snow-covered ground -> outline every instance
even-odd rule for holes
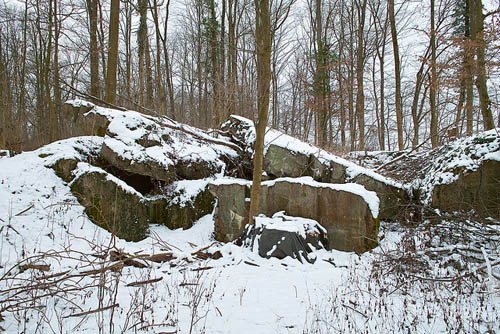
[[[257,253],[229,244],[219,244],[212,239],[213,218],[210,214],[202,218],[189,230],[170,230],[163,226],[153,226],[147,239],[137,243],[116,239],[88,219],[67,185],[49,168],[59,156],[77,156],[95,150],[102,138],[87,137],[54,143],[35,151],[0,160],[0,332],[12,333],[354,333],[492,333],[500,331],[499,307],[498,242],[470,242],[454,243],[433,233],[432,226],[428,230],[410,229],[415,232],[409,236],[403,228],[387,223],[382,223],[379,248],[361,255],[336,251],[317,251],[315,264],[302,263],[289,257],[283,260],[260,258]],[[113,251],[125,253],[146,266],[142,268],[131,266],[119,267],[107,257]],[[207,247],[210,254],[220,250],[223,258],[202,260],[193,253]],[[146,254],[166,254],[175,257],[168,262],[158,263],[147,260]],[[478,237],[492,231],[498,235],[498,228],[477,229]],[[446,221],[438,227],[447,231]]]

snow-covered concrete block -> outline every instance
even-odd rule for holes
[[[355,184],[332,184],[315,182],[310,176],[300,178],[284,178],[268,181],[262,183],[259,212],[268,216],[280,211],[285,211],[287,215],[312,219],[328,230],[328,249],[363,252],[372,248],[376,245],[378,230],[379,200],[375,192],[367,191],[363,186]],[[250,181],[230,179],[220,179],[210,183],[209,188],[218,199],[215,220],[215,234],[217,241],[231,241],[237,238],[243,231],[248,219]]]

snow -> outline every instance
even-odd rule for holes
[[[92,108],[96,106],[92,103],[84,100],[79,99],[75,99],[73,100],[67,100],[65,103],[70,105],[76,108],[78,108],[83,107],[81,106]]]
[[[79,179],[78,178],[84,174],[91,173],[97,173],[101,174],[105,176],[108,181],[115,183],[119,187],[126,192],[139,197],[139,199],[143,197],[141,193],[136,190],[120,179],[111,174],[107,172],[101,168],[93,166],[85,162],[79,162],[76,169],[73,172],[74,177],[73,181],[69,184],[70,186]]]
[[[431,225],[408,235],[386,223],[382,223],[378,248],[363,254],[319,250],[314,252],[316,264],[302,263],[291,258],[265,260],[250,250],[231,244],[221,244],[213,240],[214,224],[213,215],[204,216],[188,230],[170,230],[164,226],[151,226],[149,236],[137,244],[117,239],[90,221],[64,181],[51,168],[59,159],[72,158],[80,159],[75,177],[86,171],[106,172],[87,163],[88,157],[98,154],[101,144],[112,138],[78,137],[53,143],[38,150],[0,159],[0,295],[1,331],[8,333],[148,333],[170,332],[185,333],[443,333],[500,332],[498,276],[499,243],[464,242],[464,235],[455,222]],[[136,256],[171,252],[175,259],[164,263],[147,263],[147,268],[125,267],[120,271],[88,275],[85,271],[102,268],[110,264],[99,257],[112,249]],[[209,184],[217,185],[234,183],[249,185],[249,181],[228,178],[177,181],[171,186],[182,195],[179,201],[188,201]],[[327,185],[305,178],[282,180],[358,193],[369,203],[374,215],[378,209],[378,197],[357,184]],[[419,280],[407,262],[428,265],[434,277],[456,278],[465,272],[464,281]],[[491,226],[479,225],[470,235],[477,239],[486,232],[499,237],[500,226],[492,221]],[[212,253],[218,251],[224,256],[218,260],[199,260],[193,253],[205,248]],[[481,159],[498,158],[498,150],[486,142],[486,149],[478,148]],[[20,270],[25,264],[50,265],[50,271]],[[470,253],[486,259],[484,269],[481,262],[466,261],[463,255]],[[122,127],[123,123],[117,127],[131,136],[141,135],[137,130]],[[266,222],[274,226],[284,217],[280,213]],[[313,221],[297,218],[301,225],[320,227]],[[155,279],[160,281],[132,287],[127,284]],[[446,237],[457,234],[460,243],[446,243]],[[402,249],[415,249],[413,256],[403,257]],[[113,308],[85,315],[79,314],[109,306]],[[211,148],[212,152],[231,152],[227,147]],[[451,231],[442,237],[431,229]],[[475,168],[463,156],[460,164]],[[46,276],[65,272],[60,276],[51,279]],[[280,180],[263,182],[268,186]],[[459,227],[470,226],[472,222],[465,222]],[[449,256],[434,256],[448,251]],[[465,271],[457,271],[456,266],[463,266]],[[286,229],[297,228],[287,224]]]
[[[181,207],[193,204],[195,199],[201,192],[205,190],[207,186],[214,178],[205,178],[207,179],[191,180],[181,180],[174,182],[169,186],[169,190],[176,196],[171,200],[172,203],[177,204]]]
[[[106,146],[122,158],[136,162],[154,162],[165,168],[175,165],[177,161],[191,162],[202,161],[222,169],[224,165],[220,158],[224,155],[233,156],[237,154],[234,150],[227,146],[225,141],[212,138],[200,130],[180,124],[164,118],[155,118],[131,111],[122,112],[118,114],[109,111],[105,108],[95,107],[94,111],[109,118],[110,122],[104,141]],[[187,135],[179,129],[187,130],[201,138],[210,138],[214,144],[207,145],[207,143]],[[143,145],[140,141],[151,142],[151,144]]]
[[[271,217],[259,216],[255,218],[255,227],[259,228],[264,226],[268,229],[270,229],[291,232],[295,233],[299,235],[305,239],[307,235],[316,234],[320,231],[327,233],[326,229],[320,225],[317,221],[301,217],[294,217],[286,215],[283,210],[276,213]],[[270,254],[273,252],[271,250]]]
[[[408,186],[393,179],[384,176],[369,169],[359,166],[348,160],[342,158],[291,136],[287,135],[281,132],[267,127],[264,142],[264,155],[272,144],[279,147],[284,148],[292,152],[316,157],[322,164],[329,167],[331,162],[338,164],[346,168],[347,179],[346,182],[352,181],[357,176],[362,175],[366,175],[380,182],[401,189],[408,189]],[[252,144],[255,140],[255,129],[252,121],[241,116],[231,115],[231,117],[244,124],[243,129],[240,129],[240,134],[244,137],[246,142]]]
[[[478,134],[474,136],[462,138],[431,151],[428,165],[422,167],[425,171],[423,178],[414,180],[410,185],[411,188],[423,190],[422,200],[426,203],[431,202],[432,192],[436,185],[449,184],[457,180],[461,175],[478,170],[486,160],[500,161],[500,136],[499,129],[493,129]],[[433,153],[436,157],[431,157]]]
[[[326,262],[315,267],[300,265],[294,261],[267,261],[232,244],[216,246],[224,255],[224,259],[202,263],[179,260],[176,268],[166,264],[156,264],[146,269],[125,267],[119,275],[110,273],[107,282],[118,282],[116,300],[111,293],[105,293],[101,301],[105,305],[115,300],[118,304],[113,320],[115,332],[134,333],[136,328],[131,326],[140,319],[138,308],[142,307],[142,315],[146,322],[140,325],[155,324],[164,326],[154,326],[141,332],[150,333],[173,330],[190,331],[192,316],[201,317],[194,330],[199,333],[204,326],[209,333],[242,333],[249,332],[272,333],[290,326],[297,328],[303,325],[303,315],[311,297],[318,298],[318,290],[333,280],[340,281],[340,275],[346,269],[336,269]],[[88,256],[105,250],[116,242],[116,247],[131,254],[158,253],[168,246],[178,258],[193,261],[191,253],[197,249],[212,244],[213,220],[211,215],[203,217],[189,230],[170,230],[163,226],[152,226],[149,238],[137,243],[128,242],[118,239],[113,241],[109,233],[91,223],[65,183],[47,166],[54,157],[39,158],[41,152],[64,152],[63,146],[71,155],[75,154],[75,143],[80,143],[80,149],[89,143],[79,139],[72,142],[61,142],[38,151],[24,153],[0,161],[0,206],[1,242],[0,277],[9,271],[28,280],[42,275],[28,271],[19,274],[15,264],[20,261],[50,264],[50,274],[69,270],[69,274],[76,274],[100,266],[98,261],[87,262]],[[63,333],[95,332],[100,323],[109,324],[112,312],[107,311],[82,317],[67,317],[73,314],[100,308],[98,287],[89,288],[96,278],[84,276],[77,281],[82,287],[82,294],[70,293],[64,298],[45,298],[38,302],[46,310],[42,317],[37,311],[28,317],[36,320],[18,323],[12,313],[1,312],[6,321],[0,323],[6,333],[18,333],[26,325],[29,333],[44,333],[57,326]],[[196,315],[190,305],[197,296],[191,286],[179,287],[182,282],[198,282],[205,293],[211,293],[209,301],[201,302]],[[128,288],[125,284],[163,276],[162,281],[145,288]],[[15,286],[15,280],[2,280],[0,289],[4,291]],[[349,262],[350,254],[339,253],[339,262]],[[77,170],[94,170],[91,166],[80,162]],[[214,266],[212,270],[197,272],[191,270],[206,266]],[[181,187],[187,190],[197,188],[186,182]],[[257,262],[259,267],[249,266],[241,261]],[[66,283],[77,284],[73,279]],[[143,303],[151,303],[152,309]],[[146,300],[139,299],[144,293]],[[18,215],[32,205],[31,209]]]

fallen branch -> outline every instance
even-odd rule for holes
[[[244,261],[245,264],[253,266],[260,267],[259,265],[248,261]]]
[[[159,327],[163,326],[168,327],[175,327],[171,324],[166,323],[162,324],[151,324],[144,326],[138,329],[141,330],[141,331],[151,327]],[[176,329],[175,331],[171,332],[161,332],[158,334],[163,333],[171,333],[169,334],[177,333]]]
[[[208,266],[206,267],[201,267],[192,269],[192,271],[201,271],[206,270],[213,269],[213,267]]]
[[[74,92],[81,97],[92,100],[90,101],[98,106],[102,106],[123,111],[127,111],[127,109],[122,107],[105,101],[101,99],[83,92],[68,84],[63,80],[59,81],[69,88],[67,89],[62,88],[64,89],[62,90],[68,91],[72,91]]]
[[[190,286],[195,286],[200,284],[196,283],[191,283],[183,282],[185,283],[181,283],[180,282],[179,287]]]
[[[29,269],[37,270],[42,271],[49,271],[50,269],[50,265],[42,264],[28,264],[24,265],[18,266],[21,273]]]
[[[124,265],[124,263],[123,262],[120,262],[98,269],[81,272],[82,275],[91,275],[103,273],[110,270],[110,271],[117,272],[123,269]]]
[[[66,271],[50,275],[38,277],[37,279],[39,280],[43,280],[59,277],[64,275],[70,272],[72,270],[68,270]]]
[[[185,128],[181,125],[173,125],[167,124],[164,122],[162,122],[161,125],[162,126],[183,132],[188,134],[200,140],[217,145],[220,145],[228,147],[236,151],[241,154],[243,151],[240,147],[235,144],[213,138],[208,138],[200,135],[192,131]]]
[[[130,283],[125,286],[129,287],[133,287],[140,286],[148,284],[152,284],[160,281],[164,278],[163,277],[160,277],[156,278],[144,281],[139,281]]]
[[[342,306],[351,310],[357,313],[366,318],[368,318],[368,316],[358,310],[354,309],[355,308],[348,306],[350,305],[342,304]]]
[[[483,265],[468,273],[463,275],[451,277],[442,277],[432,278],[424,277],[416,275],[409,275],[412,277],[419,280],[429,281],[444,282],[454,282],[474,275],[474,274],[484,270],[488,268],[488,265]],[[497,261],[490,263],[489,266],[491,268],[496,266],[500,264],[500,260],[497,260]]]
[[[173,253],[159,253],[161,254],[149,255],[142,258],[144,260],[153,262],[157,263],[168,262],[174,259]]]
[[[80,313],[72,314],[73,315],[64,316],[63,318],[77,317],[89,315],[95,313],[102,312],[107,310],[112,309],[119,306],[119,304],[117,303],[112,305],[97,309],[84,312]]]
[[[29,207],[16,214],[15,216],[19,216],[25,213],[31,209],[34,208],[34,204],[31,204]]]

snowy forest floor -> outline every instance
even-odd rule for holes
[[[358,333],[492,333],[500,332],[500,224],[492,220],[479,221],[464,214],[450,216],[431,210],[410,222],[382,222],[379,234],[379,247],[361,255],[336,251],[317,251],[315,264],[301,263],[289,257],[283,260],[259,258],[258,254],[234,245],[213,242],[213,215],[204,216],[189,230],[170,230],[163,226],[152,226],[149,238],[137,243],[127,242],[116,238],[90,221],[66,184],[46,165],[36,151],[0,159],[0,332],[11,333]],[[215,260],[196,255],[199,249],[213,253],[220,251],[222,258]]]

